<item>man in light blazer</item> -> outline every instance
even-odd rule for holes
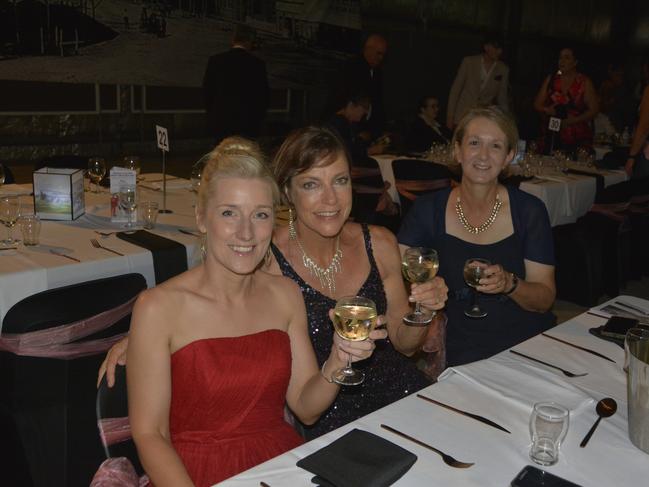
[[[502,45],[499,39],[493,36],[488,36],[483,43],[483,53],[475,56],[468,56],[463,59],[450,91],[449,95],[446,122],[449,129],[453,130],[465,113],[477,106],[499,105],[503,110],[508,110],[508,86],[509,68],[499,59],[502,53]]]

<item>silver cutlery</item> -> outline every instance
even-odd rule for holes
[[[581,377],[586,375],[589,373],[581,373],[579,374],[568,371],[559,367],[529,356],[514,350],[508,350],[513,354],[520,356],[527,359],[558,370],[568,377],[574,378],[575,377]]]
[[[403,438],[407,439],[440,455],[445,463],[450,466],[456,468],[466,468],[470,467],[475,464],[473,463],[462,462],[457,460],[453,457],[432,446],[425,443],[411,436],[397,430],[385,424],[380,424],[381,428],[385,429]]]
[[[512,433],[503,427],[492,421],[479,415],[472,413],[467,412],[453,407],[421,394],[417,394],[417,397],[452,411],[471,418],[490,426],[505,432]]]
[[[598,352],[572,343],[551,335],[544,333],[540,333],[544,336],[564,344],[583,351],[587,352],[611,362],[616,363],[615,361]]]
[[[81,260],[72,256],[56,250],[54,249],[50,249],[49,252],[54,255],[67,258],[67,259],[72,260],[79,263],[81,262]]]
[[[177,230],[181,233],[199,238],[203,237],[202,236],[202,235],[191,231],[180,228]]]
[[[617,410],[617,402],[612,398],[609,397],[599,400],[596,406],[596,411],[598,418],[581,442],[580,445],[581,448],[585,447],[595,431],[600,422],[602,418],[607,418],[612,416]]]
[[[624,307],[630,310],[634,311],[643,315],[649,317],[649,313],[647,312],[643,309],[625,302],[619,301],[615,301],[614,304],[620,306]]]
[[[92,245],[96,248],[100,248],[104,250],[108,251],[120,256],[124,256],[124,254],[104,246],[100,244],[97,240],[97,239],[92,238],[94,239],[90,239]]]

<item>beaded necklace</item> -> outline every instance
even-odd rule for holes
[[[478,226],[474,226],[469,223],[464,213],[461,203],[460,196],[458,195],[455,208],[459,221],[467,231],[475,235],[476,235],[485,231],[494,223],[498,215],[498,213],[502,205],[502,203],[498,194],[496,194],[496,198],[490,214],[486,220]]]

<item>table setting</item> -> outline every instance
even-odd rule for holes
[[[338,429],[218,484],[223,486],[266,485],[270,487],[304,485],[334,485],[339,487],[373,485],[417,486],[429,484],[455,486],[509,485],[521,470],[532,465],[580,486],[643,485],[649,475],[649,398],[644,395],[630,404],[625,371],[625,350],[618,344],[598,338],[589,331],[608,321],[605,310],[616,302],[624,303],[641,316],[649,315],[649,301],[629,296],[620,296],[488,359],[448,369],[440,377],[438,382]],[[377,468],[380,472],[379,480],[368,482],[339,473],[355,471],[355,465],[363,464],[369,445],[375,445],[374,435],[416,456],[416,460],[409,467],[406,454],[397,454],[395,462],[387,458]],[[649,356],[649,329],[641,330],[631,348],[629,376],[636,380],[644,373],[644,381],[632,388],[635,394],[648,388]],[[310,461],[323,455],[326,459],[324,471],[320,462],[314,468]],[[363,448],[354,440],[361,433]],[[563,374],[560,369],[573,372],[573,378]],[[639,333],[633,327],[628,334]],[[330,472],[339,466],[338,474]]]

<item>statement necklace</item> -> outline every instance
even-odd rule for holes
[[[458,218],[463,227],[469,232],[476,235],[485,231],[493,224],[496,219],[502,204],[498,194],[496,194],[496,198],[489,217],[479,226],[472,226],[468,221],[464,213],[461,203],[460,196],[458,195],[455,207]]]
[[[327,268],[320,267],[311,257],[307,255],[304,248],[293,227],[289,233],[290,239],[296,242],[302,254],[302,260],[304,267],[308,269],[311,275],[319,279],[322,289],[327,289],[330,295],[335,295],[335,274],[340,272],[342,268],[341,263],[343,254],[340,248],[340,235],[336,239],[336,251],[330,263]]]

